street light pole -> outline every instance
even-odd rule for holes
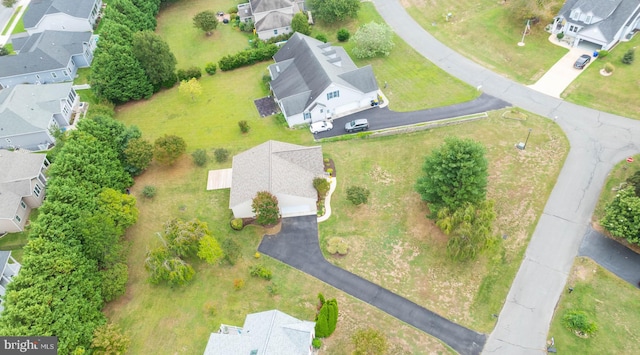
[[[526,148],[527,143],[531,133],[532,129],[531,128],[528,130],[528,134],[523,147],[522,149],[525,150]]]

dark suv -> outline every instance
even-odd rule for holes
[[[345,130],[349,133],[359,131],[364,131],[368,129],[369,128],[369,124],[367,120],[365,119],[358,119],[348,122],[345,126]]]

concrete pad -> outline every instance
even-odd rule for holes
[[[230,168],[228,169],[212,170],[208,172],[207,190],[213,190],[230,188],[232,185],[232,169]]]
[[[529,88],[556,98],[560,98],[560,95],[584,70],[596,60],[596,58],[592,58],[591,62],[582,70],[573,68],[573,65],[578,58],[583,54],[592,55],[593,52],[582,48],[571,48],[568,53],[564,56],[555,64],[534,84],[529,86]]]

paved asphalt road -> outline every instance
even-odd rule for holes
[[[303,216],[299,217],[284,218],[280,233],[274,236],[264,236],[258,249],[262,253],[270,256],[321,280],[401,320],[438,338],[462,354],[480,354],[486,340],[486,335],[475,332],[452,322],[416,304],[356,275],[338,267],[326,261],[320,250],[318,239],[317,216]]]
[[[452,75],[475,87],[480,87],[486,93],[529,111],[556,120],[567,136],[572,146],[553,190],[535,229],[521,265],[510,290],[496,325],[484,348],[484,353],[507,354],[545,354],[549,325],[559,298],[565,287],[566,281],[581,241],[589,229],[591,216],[607,174],[617,162],[640,151],[640,122],[569,103],[535,91],[482,67],[440,43],[413,20],[396,0],[372,0],[381,15],[397,34],[422,55]]]
[[[324,138],[337,136],[346,134],[344,127],[346,123],[354,119],[365,118],[369,121],[370,131],[403,126],[449,118],[457,117],[489,111],[496,110],[511,106],[509,103],[484,93],[482,95],[471,101],[459,104],[436,108],[409,112],[395,112],[388,109],[388,107],[382,108],[374,108],[337,119],[333,121],[334,128],[330,131],[322,132],[315,135],[315,138]]]
[[[631,284],[636,288],[640,288],[640,255],[612,239],[608,238],[595,230],[591,229],[587,234],[583,240],[579,250],[579,255],[588,257],[592,259],[600,265]]]

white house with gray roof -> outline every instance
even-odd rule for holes
[[[21,84],[45,84],[50,83],[72,81],[79,68],[90,66],[97,43],[97,37],[90,32],[47,31],[28,36],[12,37],[11,41],[17,54],[0,57],[0,87],[5,88]]]
[[[617,42],[630,40],[636,32],[640,30],[640,0],[567,0],[554,20],[551,31],[555,34],[563,32],[566,37],[573,40],[572,45],[575,47],[580,46],[592,49],[601,49],[610,50]]]
[[[48,30],[82,32],[93,30],[100,15],[102,4],[102,0],[31,0],[23,16],[23,21],[25,29],[30,35]]]
[[[232,168],[232,178],[229,207],[233,212],[235,218],[248,218],[256,216],[251,207],[254,196],[261,191],[267,191],[277,197],[282,217],[313,215],[317,214],[317,192],[313,185],[313,178],[325,176],[321,146],[307,147],[293,144],[270,140],[233,157]]]
[[[203,355],[311,355],[313,351],[312,346],[312,341],[315,335],[315,322],[303,321],[277,310],[264,311],[247,315],[243,327],[230,326],[222,324],[218,332],[211,334]]]
[[[21,267],[21,266],[11,255],[11,251],[0,251],[0,314],[4,308],[2,304],[2,300],[1,298],[5,295],[7,286],[18,273]]]
[[[13,149],[17,148],[34,151],[40,151],[48,149],[55,143],[55,139],[52,135],[51,131],[65,128],[70,125],[70,120],[79,103],[79,98],[72,86],[72,82],[43,85],[17,85],[0,91],[0,149]]]
[[[290,127],[297,125],[336,118],[351,113],[371,108],[371,102],[378,100],[378,85],[370,64],[359,69],[342,47],[336,47],[296,32],[280,49],[274,56],[275,63],[268,67],[272,79],[270,86],[276,101],[285,117]]]
[[[250,2],[237,5],[240,21],[244,22],[253,21],[255,26],[256,33],[260,39],[265,40],[283,34],[292,32],[291,25],[293,15],[304,9],[304,0],[251,0]]]
[[[49,164],[45,154],[32,153],[20,150],[14,151],[0,150],[0,233],[10,233],[22,231],[32,209],[41,206],[44,199],[47,180],[45,174]]]

